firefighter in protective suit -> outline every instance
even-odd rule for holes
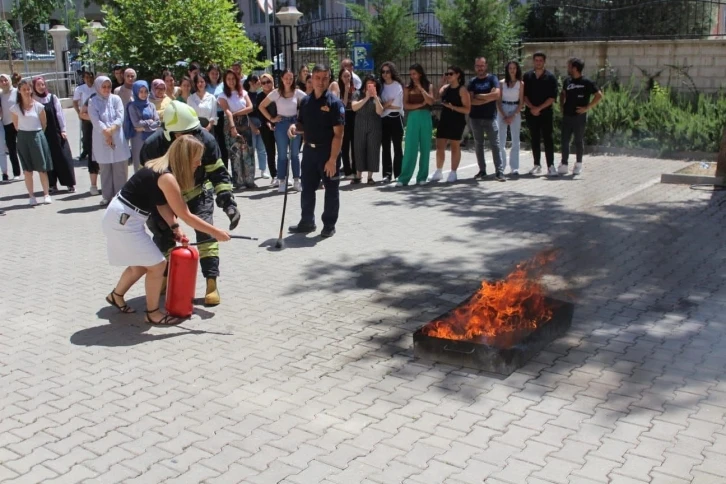
[[[182,193],[191,213],[211,224],[213,222],[214,200],[216,194],[216,203],[230,219],[230,231],[236,227],[241,219],[232,190],[231,178],[222,160],[219,147],[213,135],[201,127],[200,122],[194,110],[186,104],[173,100],[165,109],[163,115],[164,122],[163,129],[159,129],[144,142],[140,158],[142,164],[148,161],[165,155],[176,136],[190,134],[203,143],[205,147],[201,165],[195,173],[195,188]],[[219,274],[219,244],[215,241],[203,242],[198,246],[201,270],[206,280],[205,305],[216,305],[221,302],[216,280]],[[154,212],[149,218],[147,225],[152,233],[154,242],[167,257],[176,244],[173,233],[161,216]],[[196,231],[196,242],[208,240],[212,236]]]

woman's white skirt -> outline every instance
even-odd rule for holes
[[[145,224],[148,217],[139,214],[114,197],[107,207],[102,223],[104,233],[107,239],[107,248],[109,263],[115,266],[137,266],[150,267],[165,261],[165,258],[145,229]],[[125,213],[128,217],[125,224],[121,225],[122,217]]]

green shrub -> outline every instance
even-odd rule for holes
[[[691,151],[718,152],[722,131],[726,122],[726,93],[709,94],[699,93],[693,95],[674,93],[656,83],[648,93],[631,85],[622,88],[615,86],[604,89],[604,100],[589,113],[585,137],[586,145],[651,149],[657,150],[662,154],[681,151]],[[561,148],[560,130],[562,118],[561,110],[557,106],[554,113],[555,135],[555,147],[558,152]],[[528,130],[522,129],[523,140],[529,141]]]

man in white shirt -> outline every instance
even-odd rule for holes
[[[84,69],[83,74],[84,83],[76,87],[73,96],[73,105],[75,110],[82,122],[81,138],[82,144],[82,152],[78,160],[83,159],[87,156],[91,157],[91,134],[89,129],[87,134],[87,128],[81,117],[81,108],[95,91],[93,84],[95,77],[93,73]],[[92,125],[90,121],[86,123],[89,125],[92,131]]]
[[[362,82],[359,76],[355,73],[353,68],[354,66],[352,59],[346,58],[341,63],[341,67],[342,67],[350,72],[352,76],[354,88],[358,90],[362,88]]]

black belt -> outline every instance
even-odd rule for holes
[[[306,142],[305,144],[310,147],[314,149],[320,149],[333,146],[332,145],[332,143],[316,143],[318,144],[310,143]]]
[[[517,102],[509,101],[502,101],[503,104],[507,104],[514,105],[519,104],[518,100]]]
[[[145,217],[149,217],[150,216],[150,212],[142,210],[133,205],[132,203],[128,201],[119,194],[118,193],[117,197],[119,201],[132,210],[137,213]]]

